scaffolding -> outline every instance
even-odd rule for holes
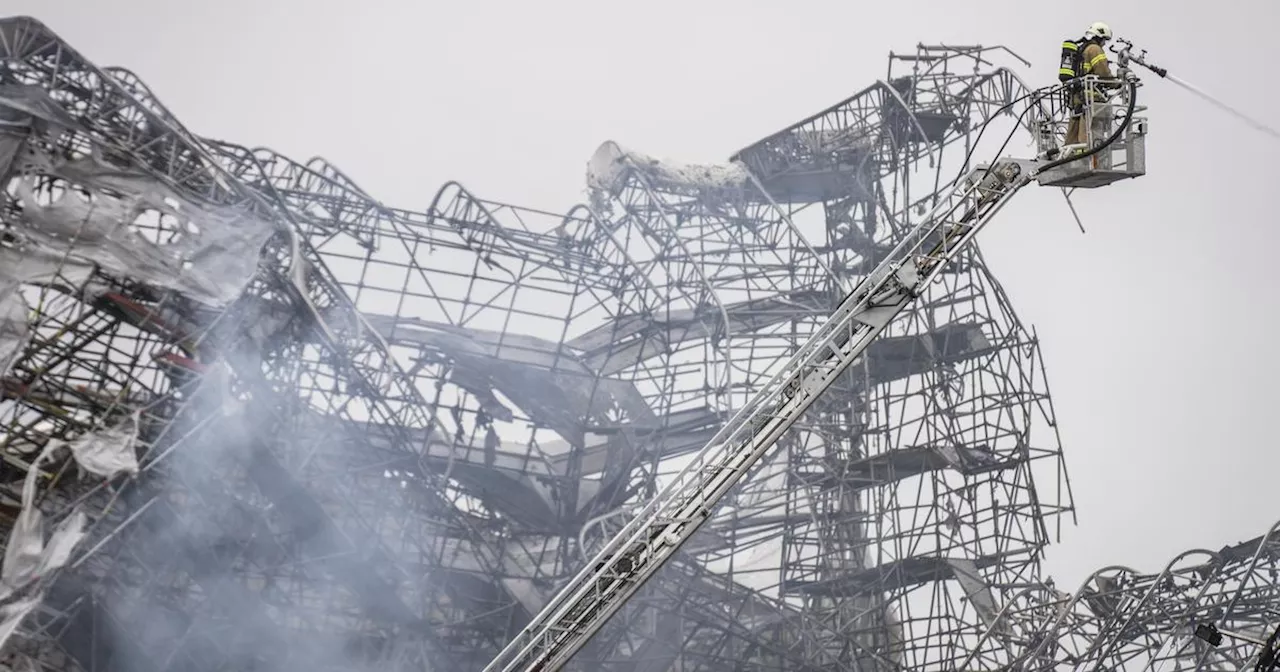
[[[322,158],[303,162],[194,135],[127,69],[97,67],[34,19],[0,19],[0,389],[3,519],[8,527],[0,622],[19,628],[4,653],[56,670],[479,670],[802,344],[848,289],[903,236],[965,162],[978,129],[1028,92],[1011,69],[989,65],[1005,50],[926,46],[891,57],[887,77],[847,100],[742,150],[723,166],[676,166],[606,142],[588,164],[589,201],[559,214],[488,201],[450,182],[423,213],[384,205]],[[1132,658],[1183,635],[1173,609],[1195,604],[1237,631],[1259,630],[1278,562],[1273,532],[1242,550],[1209,555],[1200,590],[1126,571],[1101,575],[1138,599],[1098,612],[1095,586],[1063,597],[1040,575],[1039,555],[1072,505],[1039,348],[975,248],[946,268],[939,286],[886,333],[688,545],[589,644],[574,662],[584,669],[668,670],[933,669],[994,669],[1013,660],[1053,663]],[[1249,656],[1229,647],[1211,655]]]

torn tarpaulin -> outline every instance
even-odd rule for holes
[[[139,419],[136,413],[116,426],[103,428],[85,434],[66,444],[60,441],[50,441],[32,463],[25,477],[22,494],[22,507],[11,532],[0,573],[0,646],[2,648],[21,622],[43,599],[43,589],[29,591],[32,585],[68,563],[75,548],[84,537],[88,517],[77,509],[56,525],[46,544],[43,533],[43,514],[34,503],[41,466],[59,447],[68,446],[80,466],[93,473],[107,477],[123,472],[135,473],[138,468],[135,451]]]
[[[32,463],[25,478],[22,494],[22,508],[13,526],[0,571],[0,603],[6,603],[0,609],[0,650],[26,615],[38,605],[43,596],[42,591],[16,597],[18,592],[63,566],[69,561],[72,551],[85,535],[87,516],[81,511],[75,511],[56,525],[46,545],[43,536],[43,515],[34,502],[41,465],[58,446],[59,442],[50,442]]]
[[[81,435],[67,444],[79,466],[90,473],[107,478],[111,478],[120,473],[136,474],[139,468],[136,451],[139,426],[139,412],[134,412],[123,421],[113,427],[106,427]]]
[[[26,308],[16,285],[7,285],[0,283],[0,378],[4,377],[25,347],[29,333]]]
[[[261,249],[274,230],[271,224],[240,209],[193,202],[146,174],[114,167],[93,156],[69,161],[54,161],[41,155],[28,154],[23,176],[14,187],[29,227],[20,231],[29,241],[49,251],[68,254],[72,259],[95,263],[112,276],[136,280],[157,287],[175,290],[192,299],[216,306],[226,305],[238,297],[257,270]],[[39,174],[60,178],[84,190],[66,189],[50,202],[36,193]],[[143,236],[142,229],[159,226],[161,217],[167,218],[161,244]]]
[[[96,263],[111,275],[181,292],[189,298],[221,307],[238,297],[257,269],[262,246],[273,232],[273,225],[243,209],[197,202],[144,172],[112,165],[95,154],[70,160],[55,157],[23,139],[29,131],[53,132],[59,128],[78,128],[78,124],[40,86],[0,85],[0,134],[8,141],[0,143],[1,161],[11,169],[4,172],[17,177],[10,186],[22,207],[26,227],[13,230],[22,238],[50,252],[70,252],[73,261]],[[44,176],[63,179],[72,184],[51,201],[38,191],[37,185],[45,186]],[[162,217],[166,219],[164,233],[144,236],[140,229],[158,226]]]
[[[6,644],[27,614],[34,610],[41,600],[39,596],[22,596],[0,606],[0,650]]]
[[[46,546],[42,532],[43,515],[35,503],[35,497],[41,464],[61,445],[57,442],[50,442],[32,463],[25,478],[22,495],[22,508],[14,524],[4,556],[4,563],[0,570],[0,592],[11,591],[66,564],[73,548],[83,536],[82,528],[87,519],[83,513],[78,511],[69,516],[56,526]]]

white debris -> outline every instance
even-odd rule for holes
[[[34,576],[41,563],[44,549],[44,541],[41,527],[42,515],[37,509],[27,503],[26,493],[28,488],[24,487],[24,505],[12,528],[9,541],[5,550],[3,566],[0,570],[0,578],[3,582],[3,590],[5,594],[22,585]],[[33,467],[29,473],[34,476],[39,471]]]
[[[587,179],[589,187],[615,194],[621,188],[629,169],[640,171],[654,187],[682,191],[698,192],[705,190],[745,190],[751,187],[750,174],[744,166],[738,163],[701,165],[685,164],[662,160],[637,152],[625,149],[613,141],[607,141],[598,148],[588,163]]]
[[[22,142],[22,131],[33,125],[46,128],[75,127],[75,123],[41,87],[2,84],[0,88],[0,131],[15,129],[20,133],[5,133],[0,148],[0,166],[11,168],[10,174],[21,175],[12,186],[30,226],[20,231],[25,255],[42,253],[59,259],[65,255],[68,265],[90,267],[95,263],[111,275],[177,291],[192,299],[220,307],[237,298],[257,270],[261,248],[273,231],[271,224],[241,210],[193,201],[143,172],[113,166],[96,155],[70,160],[58,159]],[[37,194],[37,186],[50,177],[64,179],[60,195],[47,204]],[[5,287],[4,265],[0,263],[0,288]],[[162,235],[148,230],[159,226],[165,227]]]
[[[73,255],[97,262],[108,274],[178,291],[191,298],[215,305],[223,305],[235,299],[256,270],[258,252],[268,233],[267,227],[238,226],[231,217],[200,216],[193,232],[180,236],[176,242],[163,246],[152,243],[129,227],[146,207],[164,212],[162,201],[149,199],[140,194],[118,200],[99,194],[92,204],[69,190],[48,206],[38,205],[29,179],[18,183],[17,192],[27,220],[39,227],[26,233],[41,246],[60,251],[72,245]]]
[[[0,378],[4,377],[25,347],[29,334],[26,308],[16,285],[0,285]]]
[[[962,558],[951,558],[946,560],[953,570],[953,574],[973,608],[978,615],[988,627],[996,625],[999,610],[992,593],[991,588],[983,578],[974,561]]]
[[[24,618],[37,607],[41,598],[37,596],[29,596],[17,599],[0,607],[0,648],[1,650],[16,630]]]
[[[184,296],[219,307],[237,298],[256,271],[262,246],[273,231],[270,224],[239,210],[192,202],[145,174],[116,168],[95,157],[57,162],[40,155],[26,155],[26,173],[14,187],[29,227],[21,231],[30,246],[36,245],[51,253],[64,253],[72,263],[96,263],[109,274],[181,292]],[[36,192],[37,175],[42,173],[71,183],[50,203],[42,203]],[[163,243],[152,242],[141,230],[159,226],[164,225]]]
[[[67,564],[75,548],[86,535],[87,516],[77,509],[55,526],[46,544],[43,533],[43,515],[35,503],[41,466],[58,448],[67,445],[60,441],[50,441],[32,463],[25,478],[22,493],[22,507],[12,528],[0,572],[0,613],[0,649],[5,644],[26,615],[36,608],[44,596],[42,591],[18,595],[23,589]],[[100,429],[73,440],[69,446],[78,463],[90,471],[106,476],[125,471],[137,472],[137,462],[133,452],[138,428],[138,418],[136,414],[116,427]]]
[[[9,591],[64,565],[70,557],[70,552],[84,535],[83,527],[87,519],[83,513],[77,511],[62,521],[55,529],[46,546],[42,532],[43,515],[34,503],[41,464],[60,446],[59,442],[50,442],[33,462],[25,478],[22,495],[22,508],[13,527],[0,572],[0,590]]]
[[[34,502],[41,465],[61,443],[55,441],[49,443],[32,463],[25,478],[22,494],[22,507],[13,526],[0,570],[0,602],[7,602],[0,610],[0,648],[2,648],[26,615],[35,609],[43,597],[42,593],[28,594],[9,601],[16,592],[33,582],[66,565],[74,549],[85,535],[87,517],[82,511],[76,511],[56,525],[46,545],[43,536],[43,515]]]
[[[70,442],[68,446],[79,466],[89,472],[105,478],[111,478],[120,473],[136,474],[139,468],[136,452],[139,424],[139,416],[137,411],[117,425],[86,433]]]

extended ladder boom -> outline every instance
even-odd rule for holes
[[[614,612],[680,548],[712,514],[714,507],[850,364],[859,358],[882,330],[921,294],[928,283],[963,249],[1019,189],[1034,178],[1032,163],[1008,158],[970,172],[893,252],[843,300],[834,313],[745,407],[738,412],[693,459],[593,560],[561,591],[484,670],[488,672],[547,672],[558,669],[589,640]]]

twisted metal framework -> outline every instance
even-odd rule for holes
[[[33,575],[10,576],[16,530],[0,574],[0,621],[26,616],[6,650],[55,670],[478,670],[628,518],[813,329],[852,279],[872,265],[946,182],[942,152],[962,145],[1021,90],[1010,71],[985,66],[990,50],[924,48],[892,59],[889,79],[741,152],[731,166],[669,169],[607,143],[591,162],[592,201],[559,215],[487,201],[449,183],[423,213],[385,206],[321,158],[305,162],[192,135],[130,71],[96,67],[34,19],[0,20],[0,169],[5,183],[0,240],[0,271],[0,437],[5,527],[23,528],[23,511],[41,510],[49,523],[70,524],[79,510],[93,521],[68,557]],[[1273,534],[1156,577],[1116,571],[1066,597],[1040,581],[1037,563],[1051,517],[1071,507],[1058,499],[1060,456],[1038,351],[976,251],[954,264],[920,310],[896,323],[838,390],[822,398],[778,458],[758,471],[689,545],[577,656],[582,668],[639,670],[994,669],[1018,660],[1031,669],[1176,655],[1152,643],[1180,642],[1190,614],[1250,633],[1268,622],[1278,558]],[[127,471],[103,466],[109,443],[137,460]],[[236,245],[262,249],[256,269],[236,266]],[[1246,659],[1247,650],[1195,651],[1207,661]],[[35,500],[25,507],[22,492],[35,462]],[[230,292],[215,281],[239,273],[243,281]]]
[[[1122,566],[1107,566],[1088,576],[1072,594],[1057,590],[1051,584],[1029,586],[1010,594],[997,619],[961,663],[961,669],[996,669],[998,659],[1027,671],[1072,670],[1154,670],[1176,672],[1187,670],[1251,670],[1256,663],[1262,648],[1243,640],[1226,640],[1216,647],[1193,636],[1196,625],[1209,624],[1266,641],[1280,626],[1280,521],[1259,537],[1214,551],[1193,548],[1178,555],[1158,572],[1148,573]]]

